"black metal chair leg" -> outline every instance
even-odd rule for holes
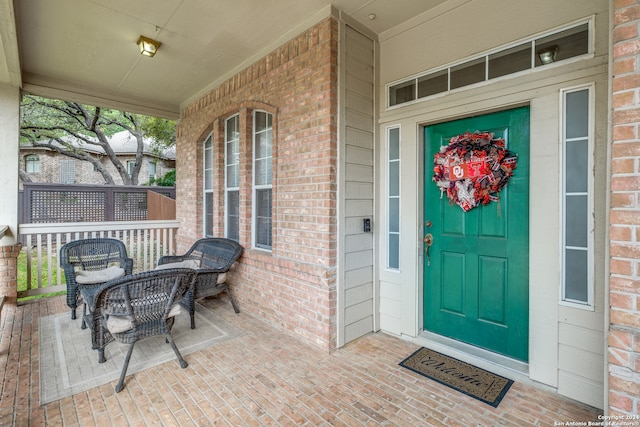
[[[120,392],[124,387],[124,381],[128,367],[129,362],[131,357],[135,342],[134,342],[130,344],[124,363],[121,373],[119,381],[115,389],[116,392]]]
[[[180,364],[181,368],[185,369],[188,365],[188,364],[184,359],[178,349],[173,339],[170,334],[167,334],[166,337],[178,359]]]
[[[239,310],[237,306],[236,305],[234,298],[233,298],[229,289],[227,289],[226,292],[234,310],[237,315],[239,312]]]

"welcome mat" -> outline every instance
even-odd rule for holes
[[[461,392],[492,406],[497,407],[513,383],[513,381],[437,352],[425,348],[421,348],[401,362],[400,365],[417,373]]]
[[[106,363],[98,363],[98,350],[91,350],[91,338],[89,329],[81,329],[81,319],[71,320],[69,312],[62,314],[40,318],[39,328],[40,376],[40,401],[41,405],[111,382],[119,378],[128,346],[115,341],[105,347]],[[225,322],[204,306],[196,303],[196,329],[190,329],[190,318],[186,309],[176,317],[172,330],[172,335],[181,353],[188,362],[187,355],[226,340],[242,335],[242,332]],[[175,354],[163,336],[147,338],[136,343],[132,355],[127,372],[127,379],[133,374],[169,361],[179,366]]]

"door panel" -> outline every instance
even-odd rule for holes
[[[425,233],[433,234],[433,242],[425,259],[424,329],[521,360],[528,359],[528,276],[529,148],[529,108],[525,107],[431,126],[425,128]],[[496,138],[504,138],[508,148],[518,155],[517,167],[509,183],[500,193],[500,200],[465,212],[457,205],[452,205],[432,180],[433,155],[453,137],[468,131],[479,131],[493,132]]]

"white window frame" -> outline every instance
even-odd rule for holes
[[[133,172],[135,168],[135,160],[128,160],[126,161],[127,167],[127,172],[130,177],[134,176],[133,175]]]
[[[237,162],[235,165],[238,169],[238,186],[230,186],[228,172],[229,167],[234,165],[228,164],[229,156],[228,150],[230,141],[228,138],[228,126],[231,120],[237,120],[238,126],[238,150],[240,151],[239,143],[240,135],[240,118],[239,114],[235,114],[225,119],[224,134],[225,158],[224,156],[225,172],[225,237],[236,240],[229,232],[230,225],[229,224],[229,194],[233,192],[238,193],[238,199],[240,194],[239,181],[239,168],[240,160],[238,151],[238,157]],[[239,224],[238,222],[238,240],[239,238]]]
[[[594,311],[594,294],[595,290],[594,275],[594,148],[595,122],[595,88],[593,83],[587,85],[565,88],[560,91],[560,119],[561,163],[561,177],[560,200],[561,213],[560,217],[561,223],[561,282],[559,299],[561,305],[590,311]],[[566,243],[566,194],[566,144],[571,140],[566,138],[566,94],[587,90],[589,103],[588,114],[588,129],[587,142],[588,146],[587,185],[587,245],[585,249],[587,253],[587,301],[570,300],[566,296],[565,282],[566,254],[565,249],[568,247]],[[574,193],[579,196],[584,193]],[[578,140],[583,138],[575,138]]]
[[[401,248],[401,235],[400,231],[401,227],[402,210],[401,203],[401,192],[402,186],[400,177],[401,173],[401,129],[400,125],[387,126],[386,133],[386,150],[387,155],[385,160],[386,176],[386,180],[385,184],[386,188],[386,254],[385,266],[388,271],[396,272],[400,272]],[[391,225],[390,221],[391,215],[390,211],[392,199],[397,199],[398,203],[398,232],[391,232]],[[397,170],[398,174],[398,192],[397,196],[391,196],[390,186],[391,180],[391,166],[392,162],[396,162],[398,166]],[[390,256],[391,252],[390,243],[390,237],[397,234],[398,242],[398,251],[397,255],[398,263],[397,267],[390,266]],[[396,129],[398,133],[398,159],[391,159],[391,132]]]
[[[203,141],[203,219],[203,237],[213,237],[213,206],[207,206],[207,196],[211,195],[212,205],[214,196],[213,191],[214,156],[213,141],[213,135],[211,134]],[[207,219],[211,217],[211,234],[207,234]],[[210,182],[207,182],[207,172],[209,172]],[[209,164],[210,168],[207,168],[207,164]],[[209,213],[209,209],[211,209],[211,215]]]
[[[257,249],[271,251],[273,246],[273,228],[271,228],[272,237],[271,238],[271,245],[266,245],[258,243],[257,239],[258,233],[258,225],[257,192],[261,190],[271,190],[271,224],[273,224],[273,169],[271,170],[272,178],[271,182],[267,184],[257,184],[256,163],[260,160],[271,158],[271,162],[273,162],[273,156],[261,158],[257,157],[256,143],[257,139],[256,137],[259,132],[271,133],[271,153],[273,149],[273,114],[263,110],[254,110],[252,115],[253,119],[252,131],[253,147],[253,167],[252,174],[253,178],[252,199],[254,200],[252,216],[252,246]],[[258,131],[256,124],[256,117],[258,113],[263,113],[267,115],[268,121],[267,127]]]
[[[156,164],[154,160],[150,160],[148,161],[148,165],[149,181],[155,179],[156,171]]]
[[[36,154],[32,154],[25,156],[25,173],[39,174],[40,172],[40,160],[38,155]]]

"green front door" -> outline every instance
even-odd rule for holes
[[[432,234],[432,243],[424,257],[424,328],[429,331],[520,360],[528,361],[528,303],[529,251],[528,246],[529,224],[529,107],[515,109],[431,126],[425,129],[425,158],[424,235]],[[499,201],[477,207],[466,212],[459,205],[451,204],[432,180],[434,154],[453,137],[469,131],[493,132],[495,138],[504,138],[507,148],[518,155],[517,167],[507,186],[501,191]]]

